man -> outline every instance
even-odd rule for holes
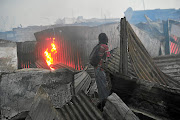
[[[110,56],[110,54],[109,49],[107,43],[108,45],[108,38],[106,34],[104,33],[100,33],[98,37],[99,41],[98,45],[95,46],[98,46],[98,57],[100,58],[98,62],[98,65],[96,66],[94,66],[95,76],[97,86],[98,90],[98,94],[100,102],[99,106],[102,110],[102,106],[104,106],[106,99],[109,95],[110,94],[110,90],[108,88],[106,79],[106,75],[104,71],[101,67],[103,62],[105,62],[108,56],[109,58]]]

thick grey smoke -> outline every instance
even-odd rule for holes
[[[0,0],[0,25],[1,29],[9,30],[10,28],[19,26],[21,24],[23,27],[33,25],[43,25],[54,24],[54,23],[58,18],[83,16],[85,18],[119,18],[124,16],[124,12],[128,7],[132,7],[134,10],[155,9],[159,8],[162,9],[175,8],[179,8],[180,0],[125,0],[73,0]]]

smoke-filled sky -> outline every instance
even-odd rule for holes
[[[70,18],[75,17],[82,16],[85,18],[119,18],[124,16],[124,13],[128,7],[132,7],[134,11],[135,10],[139,10],[156,9],[158,8],[163,9],[167,9],[172,8],[179,9],[180,7],[180,0],[4,0],[0,0],[0,27],[2,26],[6,28],[7,29],[10,27],[16,27],[20,25],[20,23],[23,27],[28,26],[37,25],[41,25],[54,24],[55,20],[59,18],[70,17]],[[143,6],[143,1],[144,1],[144,5]]]

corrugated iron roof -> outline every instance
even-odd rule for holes
[[[127,21],[128,41],[128,63],[128,75],[133,77],[137,77],[136,76],[141,79],[148,80],[152,82],[157,82],[157,83],[173,87],[180,87],[180,85],[174,80],[170,77],[164,74],[158,67],[154,62],[152,58],[149,54],[144,46],[133,30],[128,22]],[[117,48],[112,51],[112,55],[109,59],[104,66],[104,68],[113,74],[119,73],[120,54],[120,50],[121,49]]]
[[[103,66],[105,69],[106,70],[113,74],[117,74],[115,73],[119,74],[119,70],[120,56],[120,48],[118,47],[114,49],[111,51],[111,56],[110,57],[104,66]],[[137,76],[134,70],[130,59],[128,55],[128,76],[133,77],[137,77]]]
[[[133,30],[128,22],[127,21],[128,37],[128,45],[130,58],[132,61],[132,65],[137,75],[140,79],[148,80],[153,82],[157,82],[157,83],[174,87],[179,87],[179,85],[171,78],[165,75],[157,66],[154,62],[152,58],[149,54],[144,46]]]
[[[180,73],[179,75],[180,67],[180,55],[178,54],[176,55],[170,55],[160,56],[153,58],[155,63],[157,64],[157,65],[164,73],[168,75],[174,79],[178,81],[180,78]]]
[[[83,92],[80,93],[76,96],[73,97],[72,100],[62,107],[63,108],[58,109],[59,113],[63,116],[63,119],[70,120],[103,120],[103,118],[102,114],[95,106],[87,95]]]
[[[80,72],[74,75],[74,82],[75,92],[77,95],[80,91],[84,91],[86,94],[89,92],[91,85],[90,85],[92,81],[91,77],[90,76],[86,71],[81,71],[83,72]]]
[[[55,69],[66,68],[74,72],[75,72],[79,71],[77,70],[62,63],[58,63],[51,66],[52,67]],[[46,64],[45,60],[37,60],[35,63],[38,69],[39,68],[50,69],[48,65]]]

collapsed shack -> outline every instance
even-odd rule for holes
[[[147,33],[153,38],[155,38],[160,42],[159,51],[159,55],[180,54],[180,46],[179,42],[180,38],[180,22],[173,20],[169,19],[165,21],[164,19],[161,23],[161,21],[152,21],[149,17],[145,15],[145,17],[147,21],[146,23],[140,23],[136,24],[136,28],[137,27]],[[154,57],[156,57],[155,55]]]
[[[112,91],[118,94],[126,104],[136,112],[144,115],[154,119],[175,119],[179,118],[180,106],[179,102],[180,98],[180,85],[178,80],[176,80],[165,74],[158,68],[151,57],[146,50],[141,42],[132,29],[130,25],[125,19],[121,19],[121,37],[120,48],[114,49],[112,55],[108,61],[104,66],[105,70],[109,72],[111,76],[112,87]]]

